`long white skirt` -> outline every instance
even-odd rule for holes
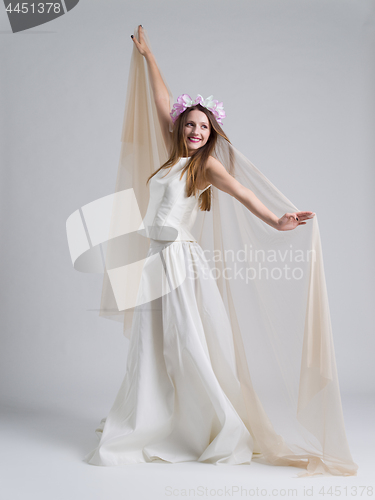
[[[138,306],[135,310],[129,346],[126,374],[112,407],[96,431],[100,439],[98,446],[82,459],[89,464],[107,466],[161,461],[172,463],[195,461],[216,464],[250,464],[254,446],[247,421],[244,403],[237,374],[232,333],[230,324],[224,304],[201,247],[197,242],[183,241],[168,242],[157,240],[151,240],[148,256],[162,252],[166,267],[172,275],[180,273],[183,265],[186,271],[186,278],[180,286],[151,302]],[[148,279],[144,279],[141,286],[147,286]]]

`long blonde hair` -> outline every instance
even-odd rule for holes
[[[188,113],[195,109],[205,113],[210,123],[211,127],[210,135],[205,145],[195,151],[183,169],[180,178],[181,179],[187,169],[186,194],[189,197],[195,195],[198,190],[197,184],[207,180],[205,172],[205,165],[209,157],[214,150],[219,135],[221,136],[231,144],[225,133],[217,122],[213,114],[206,108],[199,104],[188,108],[182,113],[178,117],[174,125],[172,136],[172,150],[169,159],[147,179],[146,185],[152,177],[162,169],[174,166],[182,157],[188,157],[188,148],[184,133],[184,128],[187,122]],[[210,211],[211,207],[211,186],[200,195],[199,209],[203,211]]]

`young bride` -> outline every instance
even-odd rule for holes
[[[139,42],[132,34],[132,39],[138,51],[147,60],[154,99],[163,136],[167,149],[170,153],[170,157],[167,163],[159,168],[167,168],[183,157],[193,158],[187,180],[187,197],[196,191],[212,185],[234,197],[254,214],[266,223],[280,231],[295,229],[299,225],[306,224],[306,220],[312,218],[315,214],[310,211],[294,213],[286,213],[280,219],[268,209],[250,190],[246,188],[230,175],[221,163],[211,155],[214,149],[218,135],[225,138],[229,143],[229,140],[219,124],[225,115],[220,106],[215,108],[213,113],[210,109],[199,104],[187,104],[188,96],[184,95],[180,96],[174,109],[171,114],[169,95],[154,57],[144,38],[141,25],[139,29]],[[203,203],[204,210],[209,210],[210,206],[209,200],[210,192],[205,195]],[[174,134],[170,132],[172,117],[175,122]],[[197,99],[203,103],[203,99]]]
[[[198,241],[211,241],[215,249],[239,249],[242,243],[250,242],[256,248],[283,248],[301,240],[319,250],[318,229],[303,233],[292,240],[276,236],[304,225],[316,215],[310,211],[286,211],[280,218],[255,195],[255,190],[276,209],[293,206],[252,164],[233,148],[221,126],[225,114],[222,104],[210,97],[204,100],[201,95],[194,101],[186,94],[181,95],[171,110],[169,91],[161,74],[143,28],[139,26],[135,37],[128,95],[128,110],[125,119],[123,142],[131,151],[121,165],[132,162],[133,185],[137,188],[137,175],[147,179],[149,198],[140,234],[151,239],[138,293],[138,305],[134,309],[125,377],[110,411],[97,430],[100,440],[98,446],[84,458],[90,464],[106,466],[150,462],[170,463],[196,461],[214,464],[250,464],[253,459],[272,465],[290,465],[307,469],[308,474],[326,473],[348,475],[355,474],[356,468],[345,442],[337,443],[337,435],[344,436],[333,353],[329,351],[323,362],[316,352],[317,335],[323,354],[330,334],[324,315],[324,296],[321,302],[319,319],[311,326],[311,317],[316,318],[314,295],[325,290],[321,281],[312,278],[323,271],[311,262],[304,263],[306,274],[290,291],[293,303],[285,302],[291,280],[262,281],[260,275],[253,283],[213,277],[203,249]],[[159,151],[165,147],[164,161],[146,175],[141,171],[149,154],[144,155],[146,146],[155,153],[159,130]],[[154,274],[148,262],[159,255],[164,269],[162,294],[149,302],[160,274]],[[313,312],[306,312],[305,330],[301,321],[305,301]],[[152,89],[153,103],[147,104],[147,87]],[[331,415],[333,426],[326,425],[326,413]],[[195,230],[197,220],[202,222],[200,233]],[[295,319],[294,304],[302,314]],[[320,364],[321,370],[311,372],[311,367]],[[152,122],[154,108],[158,119]],[[324,402],[327,395],[333,402]],[[320,433],[322,427],[329,437]],[[223,270],[223,261],[217,267]]]

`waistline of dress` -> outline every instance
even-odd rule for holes
[[[168,246],[172,244],[181,243],[179,244],[194,243],[198,244],[197,240],[180,239],[172,240],[161,240],[150,238],[150,247],[161,246]]]

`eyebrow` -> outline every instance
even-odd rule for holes
[[[198,123],[208,125],[208,122],[200,121],[202,122],[198,122]],[[191,123],[189,122],[197,123],[193,120],[188,120],[187,123]]]

